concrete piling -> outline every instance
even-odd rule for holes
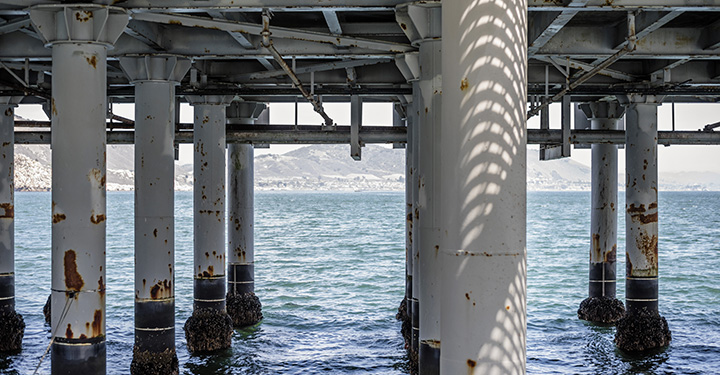
[[[657,117],[658,97],[633,94],[623,99],[627,102],[626,111],[626,257],[626,304],[627,312],[624,318],[617,322],[617,329],[614,341],[619,348],[626,351],[642,351],[667,346],[671,340],[671,333],[665,319],[659,314],[658,305],[658,190],[657,145],[658,136]]]
[[[0,352],[15,352],[21,349],[25,326],[23,317],[15,311],[15,287],[14,218],[14,110],[21,97],[0,97]]]
[[[30,8],[30,19],[37,32],[52,50],[53,69],[51,110],[52,116],[52,303],[52,374],[104,374],[106,370],[105,295],[106,164],[105,155],[106,138],[105,123],[107,112],[107,71],[106,62],[107,52],[123,31],[128,21],[127,12],[120,8],[89,4],[76,5],[43,5]]]
[[[624,304],[616,298],[617,219],[617,178],[618,174],[617,159],[617,146],[610,144],[592,144],[591,205],[591,230],[588,297],[580,305],[578,317],[584,320],[602,323],[614,323],[625,314]],[[624,107],[617,102],[593,102],[579,106],[591,121],[592,130],[617,130],[619,122],[624,113]]]
[[[135,375],[179,374],[179,365],[175,349],[174,238],[174,169],[175,87],[190,68],[190,61],[172,56],[121,58],[121,66],[135,88],[135,341],[130,371]]]
[[[442,345],[439,371],[444,374],[524,374],[526,366],[526,154],[527,1],[522,0],[482,2],[470,0],[443,2],[442,17],[442,138],[436,140],[443,151],[440,164],[442,197],[440,203],[442,275],[441,284],[441,327]]]
[[[228,291],[226,297],[227,311],[231,318],[235,327],[244,327],[256,324],[263,318],[261,302],[255,293],[254,274],[254,149],[252,144],[228,144],[228,271]],[[227,123],[252,125],[266,107],[264,104],[235,101],[227,109]]]
[[[232,320],[226,312],[225,241],[225,158],[226,136],[226,106],[230,104],[231,97],[223,96],[193,96],[188,98],[194,109],[194,215],[194,310],[184,327],[188,348],[193,353],[214,351],[231,347]]]

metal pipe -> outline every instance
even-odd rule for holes
[[[617,222],[617,200],[618,184],[617,146],[609,144],[592,144],[591,194],[591,212],[589,278],[588,297],[579,305],[578,318],[585,320],[604,323],[613,323],[622,318],[625,312],[624,306],[616,297]],[[616,102],[595,102],[579,106],[591,121],[591,127],[595,130],[616,130],[625,108]]]
[[[419,116],[418,139],[419,158],[417,171],[419,180],[418,201],[419,267],[420,278],[419,283],[418,299],[421,306],[419,328],[419,371],[421,375],[429,374],[434,375],[439,374],[441,347],[440,316],[441,298],[440,279],[441,272],[439,248],[440,242],[440,200],[441,196],[440,177],[440,161],[442,152],[436,140],[441,138],[442,106],[441,39],[428,39],[419,43],[421,74],[418,84],[421,100],[418,104],[423,108]]]
[[[254,149],[252,144],[228,144],[228,221],[227,225],[228,241],[228,278],[227,309],[235,327],[243,327],[257,324],[262,318],[260,299],[255,295],[254,270]],[[234,102],[228,109],[228,122],[235,124],[253,124],[266,105],[250,102]]]
[[[148,373],[148,368],[153,368],[158,373],[178,373],[178,363],[175,344],[174,213],[174,142],[176,110],[175,88],[189,68],[191,62],[171,56],[120,58],[121,66],[135,87],[135,112],[136,126],[135,149],[135,306],[135,342],[130,372],[137,375]]]
[[[420,264],[419,253],[420,249],[419,242],[419,224],[418,220],[419,216],[419,183],[420,183],[418,171],[420,149],[419,148],[419,119],[422,106],[422,98],[420,92],[419,81],[413,81],[413,86],[412,139],[408,139],[408,143],[412,142],[412,146],[414,150],[412,157],[413,178],[412,185],[413,205],[412,224],[413,230],[412,237],[412,281],[411,318],[411,346],[410,355],[411,363],[418,364],[419,347],[420,343],[419,335],[420,331],[420,305],[419,301],[420,283]]]
[[[667,322],[658,312],[658,216],[657,119],[658,100],[653,96],[629,95],[626,118],[626,172],[626,299],[627,314],[618,322],[614,341],[619,348],[625,351],[641,351],[664,347],[671,342],[671,334]]]
[[[16,106],[14,98],[0,97],[0,323],[3,327],[7,327],[3,333],[3,339],[0,343],[0,352],[7,352],[21,350],[25,324],[22,316],[15,311],[14,224],[14,110]]]
[[[412,342],[412,305],[413,291],[412,287],[413,261],[413,254],[412,250],[413,244],[413,185],[414,177],[413,162],[414,146],[412,142],[408,142],[405,147],[405,197],[406,201],[405,222],[406,226],[405,251],[406,264],[405,265],[405,296],[404,300],[405,308],[405,316],[399,316],[403,319],[402,332],[404,337],[406,348],[410,349]],[[412,119],[413,106],[411,102],[407,107],[406,112],[406,126],[408,135],[408,139],[412,139],[412,135],[414,131]]]
[[[262,16],[263,25],[262,38],[262,46],[268,50],[279,65],[287,74],[306,100],[312,104],[314,111],[321,115],[325,122],[325,126],[332,127],[335,125],[334,121],[326,114],[322,105],[312,94],[308,93],[302,85],[302,83],[297,76],[284,60],[280,53],[275,48],[270,37],[271,33],[269,30],[270,17],[266,10]]]
[[[225,154],[226,140],[225,136],[226,108],[231,98],[225,97],[195,97],[189,99],[194,107],[194,193],[193,202],[194,242],[194,295],[193,314],[186,322],[184,328],[189,351],[193,353],[213,351],[230,347],[232,332],[232,320],[226,312],[226,289],[225,264],[226,256],[225,245]]]
[[[626,168],[627,172],[626,191],[626,250],[627,254],[626,273],[626,303],[628,312],[645,308],[655,313],[658,311],[658,197],[657,146],[657,103],[631,103],[627,108],[626,150]]]
[[[504,0],[489,2],[469,0],[442,2],[442,137],[435,143],[442,151],[440,188],[442,192],[440,206],[442,274],[441,283],[441,325],[442,345],[440,368],[441,374],[525,374],[526,363],[526,118],[527,33],[526,0]],[[487,36],[503,35],[503,44],[494,43],[498,40]],[[495,61],[485,65],[477,61]]]

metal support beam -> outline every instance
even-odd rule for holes
[[[526,369],[526,135],[525,125],[527,60],[526,47],[526,0],[510,0],[482,2],[470,0],[443,1],[442,24],[443,134],[437,142],[443,152],[440,165],[442,194],[440,219],[442,238],[439,248],[443,259],[441,309],[442,346],[440,368],[442,374],[524,374]],[[499,44],[487,35],[503,35],[503,43]],[[478,61],[495,61],[479,65]]]
[[[420,278],[417,293],[420,307],[419,318],[419,354],[418,363],[420,375],[437,375],[440,371],[441,339],[440,324],[441,290],[440,285],[441,269],[439,247],[441,239],[440,201],[441,197],[441,158],[442,150],[437,141],[442,138],[442,74],[441,7],[423,7],[416,9],[422,11],[422,18],[432,21],[420,27],[421,33],[426,38],[416,42],[419,46],[420,68],[421,73],[418,83],[419,93],[416,104],[419,108],[418,139],[418,199],[417,206],[418,218],[419,274]],[[420,16],[415,11],[411,15]]]
[[[618,170],[617,161],[617,145],[596,144],[592,146],[591,201],[591,229],[588,298],[581,303],[578,315],[580,319],[603,323],[613,323],[621,318],[625,312],[622,303],[616,299],[617,217]],[[616,102],[596,102],[580,105],[590,121],[594,130],[616,130],[620,119],[624,113],[624,107]]]
[[[414,50],[412,46],[391,42],[344,36],[279,27],[273,27],[272,32],[273,38],[281,38],[330,44],[335,46],[352,47],[396,53],[408,52]],[[263,25],[244,22],[225,21],[184,15],[153,13],[133,13],[133,19],[143,21],[217,30],[245,33],[256,35],[262,35]]]
[[[21,19],[10,21],[0,25],[0,35],[2,35],[10,33],[24,29],[32,30],[31,24],[29,18],[21,18]]]
[[[351,98],[351,105],[350,148],[350,154],[353,159],[357,161],[361,161],[361,150],[362,144],[359,136],[362,125],[362,104],[361,97],[354,95]]]
[[[226,139],[225,135],[226,109],[231,97],[188,97],[194,109],[194,194],[193,203],[194,241],[194,314],[186,321],[185,330],[189,350],[194,353],[228,348],[231,344],[232,322],[226,311],[226,291],[225,262],[226,258],[225,223],[225,155]],[[208,335],[207,331],[213,326],[217,327],[212,329],[213,335]]]
[[[80,5],[42,6],[30,8],[30,18],[35,29],[52,50],[52,169],[52,314],[52,374],[106,374],[105,294],[106,198],[105,121],[107,113],[106,85],[107,69],[107,51],[122,33],[128,21],[126,12],[118,8],[85,4]]]
[[[135,340],[131,372],[141,374],[151,367],[162,373],[178,372],[178,362],[175,348],[174,207],[174,126],[176,114],[175,87],[182,79],[190,67],[190,61],[170,56],[124,58],[119,61],[135,89],[135,210]]]
[[[7,328],[0,335],[0,352],[16,352],[21,350],[25,324],[23,318],[15,310],[15,273],[14,201],[14,108],[22,97],[0,97],[0,325]]]
[[[622,349],[628,351],[641,351],[666,346],[670,341],[670,332],[665,319],[660,316],[658,310],[658,180],[657,157],[657,109],[659,102],[655,97],[631,95],[627,98],[626,133],[626,201],[625,205],[626,217],[626,297],[627,316],[618,322],[615,343]]]
[[[330,33],[335,35],[339,35],[344,34],[336,12],[332,10],[323,10],[322,12],[329,29]]]
[[[262,319],[261,304],[255,293],[254,272],[254,150],[252,144],[228,144],[228,221],[227,225],[228,241],[228,276],[227,309],[235,327],[244,327],[256,324]],[[227,120],[229,124],[253,124],[265,108],[264,104],[249,102],[233,102],[227,110]]]

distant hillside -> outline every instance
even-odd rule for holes
[[[271,154],[255,156],[255,184],[257,190],[347,190],[402,191],[405,186],[405,150],[371,145],[363,148],[362,161],[358,162],[350,158],[348,145],[311,145],[281,155]],[[590,190],[590,168],[570,159],[565,159],[542,162],[538,160],[538,150],[530,148],[527,154],[527,171],[528,190]],[[49,190],[51,186],[50,149],[48,145],[16,145],[16,190],[37,191]],[[107,150],[108,190],[133,190],[134,150],[132,146],[122,145],[110,145]],[[685,172],[661,174],[660,190],[720,190],[720,174],[710,173]],[[175,185],[177,190],[192,191],[192,165],[175,163]],[[619,176],[619,187],[624,186],[624,171]]]

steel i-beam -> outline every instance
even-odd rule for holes
[[[178,373],[178,362],[175,349],[174,238],[174,176],[175,88],[190,68],[190,61],[171,56],[121,58],[120,64],[135,88],[135,302],[135,340],[131,373],[138,375],[155,373],[152,368],[161,373]]]
[[[51,47],[53,64],[51,112],[52,116],[52,323],[52,374],[106,374],[105,301],[106,175],[106,144],[105,121],[107,112],[106,85],[107,70],[106,65],[107,49],[111,48],[126,26],[128,19],[126,11],[119,8],[87,4],[80,5],[38,6],[29,9],[31,22],[47,46]]]
[[[442,345],[440,368],[441,374],[524,374],[526,366],[526,133],[525,127],[527,56],[526,0],[503,0],[488,2],[469,0],[442,2],[442,138],[436,140],[442,152],[440,187],[442,191],[440,206],[442,274],[441,285],[441,323]]]

